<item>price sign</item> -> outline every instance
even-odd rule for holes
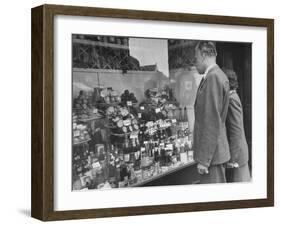
[[[167,144],[167,149],[172,150],[173,150],[173,145],[171,144]]]
[[[138,118],[141,118],[142,116],[142,114],[140,113],[138,113]]]
[[[125,162],[129,162],[130,158],[130,155],[129,154],[125,154],[124,156],[124,160]]]
[[[96,114],[98,113],[98,109],[93,109],[93,113]]]
[[[126,127],[127,126],[131,125],[131,121],[127,119],[128,120],[124,120],[123,123]]]
[[[138,138],[138,134],[133,132],[133,133],[130,134],[130,138],[133,139],[134,139]]]
[[[172,123],[176,123],[178,121],[176,119],[172,119]]]
[[[95,168],[100,168],[100,166],[101,166],[99,162],[96,162],[92,164],[92,166],[95,170]]]
[[[76,137],[80,136],[80,130],[75,130],[74,133],[74,137]]]
[[[127,101],[127,106],[132,106],[132,101]]]
[[[140,109],[143,110],[145,109],[144,106],[141,106]]]
[[[158,113],[162,110],[160,108],[156,108],[155,111],[157,113]]]

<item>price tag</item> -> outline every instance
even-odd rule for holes
[[[140,106],[140,109],[143,110],[145,109],[144,106]]]
[[[140,155],[140,151],[138,151],[134,153],[136,159],[138,159]]]
[[[98,113],[98,109],[93,109],[93,113],[96,114]]]
[[[138,118],[141,118],[142,116],[142,114],[140,113],[138,113]]]
[[[100,168],[100,163],[98,162],[96,162],[92,164],[92,166],[95,170],[95,168]]]
[[[160,108],[156,108],[155,111],[157,113],[158,113],[162,110]]]
[[[80,136],[80,130],[75,130],[74,133],[74,137],[76,137]]]
[[[167,144],[167,149],[172,150],[173,150],[173,145],[171,144]]]
[[[176,119],[172,119],[172,123],[176,123],[178,121]]]
[[[146,123],[146,127],[152,127],[153,125],[153,121],[150,121]]]
[[[130,158],[130,155],[129,154],[125,154],[124,156],[124,160],[125,162],[129,162]]]
[[[171,123],[167,122],[166,124],[165,122],[165,127],[170,127],[171,125]]]
[[[194,153],[193,151],[188,151],[188,155],[189,157],[193,157]]]
[[[136,133],[131,133],[130,136],[131,139],[135,139],[139,137],[138,136]]]
[[[126,127],[127,126],[131,125],[131,121],[129,120],[124,120],[123,123]]]
[[[180,153],[180,161],[184,163],[188,163],[187,153],[185,151],[184,153]]]
[[[132,101],[127,101],[127,106],[132,106]]]

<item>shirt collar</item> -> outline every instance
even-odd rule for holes
[[[216,63],[209,65],[205,71],[205,72],[203,75],[204,80],[205,78],[208,73],[213,67],[217,65]]]
[[[235,88],[234,90],[230,90],[229,92],[229,96],[230,95],[236,92]]]

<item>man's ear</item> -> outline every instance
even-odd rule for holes
[[[206,57],[206,53],[204,51],[203,53],[201,53],[202,58],[204,61]]]

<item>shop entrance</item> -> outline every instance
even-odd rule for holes
[[[250,170],[252,167],[252,153],[251,149],[252,145],[252,85],[251,87],[252,81],[252,69],[251,65],[252,59],[252,46],[247,43],[235,43],[217,42],[216,45],[218,54],[217,59],[217,63],[222,69],[222,67],[234,70],[238,77],[239,87],[237,91],[240,98],[243,106],[244,126],[246,138],[248,144],[249,152],[249,164]]]

